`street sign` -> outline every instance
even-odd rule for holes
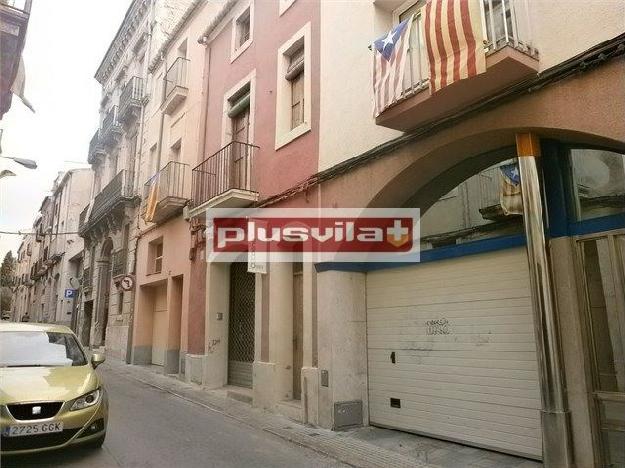
[[[64,296],[66,298],[72,298],[76,297],[77,290],[75,289],[65,289]]]
[[[133,289],[134,287],[134,283],[135,281],[133,276],[131,275],[125,275],[120,281],[120,287],[125,291],[129,291]]]

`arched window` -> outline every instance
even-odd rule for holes
[[[522,216],[522,205],[518,167],[516,158],[497,163],[466,179],[434,203],[421,217],[421,246],[422,250],[460,244],[472,241],[522,233],[523,229]]]

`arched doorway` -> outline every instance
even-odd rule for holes
[[[97,289],[95,297],[96,305],[96,317],[94,325],[95,329],[92,337],[94,346],[104,346],[106,341],[106,331],[108,323],[111,283],[111,255],[113,248],[113,243],[111,239],[107,238],[102,245],[99,256],[97,260],[98,275],[97,284]]]

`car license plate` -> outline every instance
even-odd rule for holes
[[[63,422],[46,422],[44,423],[28,424],[9,426],[3,429],[3,435],[6,437],[15,437],[61,432],[63,429]]]

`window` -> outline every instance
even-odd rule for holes
[[[248,83],[228,99],[229,107],[228,116],[230,119],[230,125],[231,141],[237,141],[245,143],[249,142],[250,105],[250,84]]]
[[[249,9],[237,19],[236,24],[236,30],[237,38],[236,40],[237,48],[241,47],[246,42],[250,39],[250,22]]]
[[[163,242],[162,237],[158,239],[153,241],[149,243],[148,264],[148,274],[154,274],[162,272],[163,262]]]
[[[160,273],[162,271],[163,253],[163,244],[162,242],[155,245],[154,269],[155,274],[156,273]]]
[[[570,149],[570,160],[572,179],[572,201],[575,220],[583,220],[616,214],[625,212],[625,155],[609,151],[590,149]]]
[[[409,48],[409,59],[406,64],[403,84],[404,89],[409,89],[422,87],[429,77],[429,66],[427,52],[424,37],[423,17],[420,12],[426,2],[424,0],[420,0],[402,12],[397,17],[397,23],[407,20],[411,15],[415,15],[411,28]]]
[[[67,333],[35,331],[10,331],[1,333],[3,345],[0,349],[0,367],[52,367],[83,366],[88,364],[85,356],[73,335]],[[41,304],[42,313],[45,305]]]
[[[251,2],[233,19],[232,28],[231,51],[231,62],[233,61],[249,47],[253,39],[253,27],[254,15],[253,2]]]
[[[181,157],[181,139],[178,139],[170,148],[170,161],[174,161],[179,162]]]
[[[237,141],[245,143],[250,143],[254,141],[254,119],[255,113],[254,109],[255,99],[255,69],[250,74],[241,80],[226,92],[223,99],[222,134],[222,145],[224,146],[233,141]]]
[[[308,23],[288,41],[279,48],[278,59],[276,105],[276,149],[287,144],[311,129],[311,91],[310,68],[310,23]]]
[[[291,82],[291,129],[293,129],[304,123],[304,50],[303,47],[293,53],[290,57],[290,64],[285,77]]]

